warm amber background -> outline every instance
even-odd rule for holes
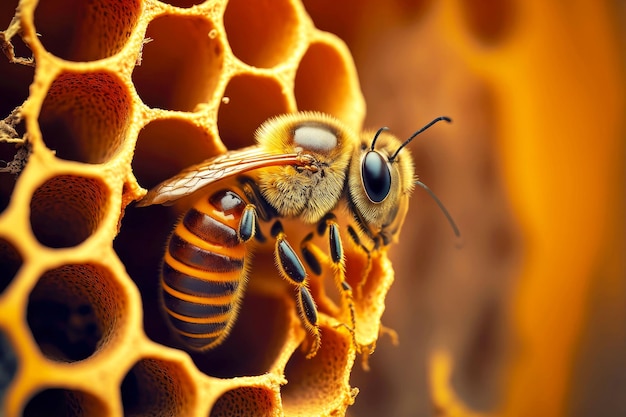
[[[387,337],[381,340],[368,373],[358,371],[351,382],[362,390],[351,413],[360,416],[492,415],[515,416],[626,416],[626,305],[624,253],[624,70],[625,6],[619,1],[424,0],[364,1],[305,0],[318,26],[343,36],[354,53],[368,105],[368,127],[387,125],[400,136],[406,136],[436,115],[445,114],[454,118],[453,126],[438,125],[412,145],[420,177],[443,199],[462,229],[464,246],[457,250],[451,231],[434,203],[423,192],[416,192],[401,243],[393,255],[398,277],[389,297],[385,323],[400,332],[400,347],[393,347]],[[2,58],[0,72],[3,77],[0,113],[5,115],[25,98],[34,73],[31,67],[10,65]],[[16,2],[0,1],[1,28],[7,27]],[[11,193],[7,182],[0,184],[0,207],[5,208]],[[9,159],[14,147],[1,146],[0,159]],[[17,40],[18,56],[29,56],[27,49]]]
[[[399,332],[401,345],[396,348],[384,336],[372,360],[370,373],[357,372],[352,382],[362,389],[351,415],[417,415],[592,416],[626,415],[626,329],[623,202],[624,192],[624,4],[611,1],[452,1],[340,2],[312,0],[304,2],[319,27],[342,35],[354,53],[368,107],[368,126],[386,125],[404,138],[433,117],[443,114],[453,117],[453,126],[438,125],[412,145],[420,178],[436,191],[457,220],[463,234],[463,247],[457,250],[451,230],[433,202],[418,189],[399,247],[395,249],[396,280],[389,296],[384,322]],[[446,372],[447,354],[452,358],[451,387]]]

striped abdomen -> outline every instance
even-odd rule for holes
[[[183,340],[192,348],[199,350],[211,349],[221,343],[227,336],[236,318],[245,287],[245,245],[240,241],[237,231],[242,213],[247,203],[235,192],[228,190],[222,190],[200,200],[188,211],[177,225],[169,241],[163,263],[161,278],[163,302],[171,323]]]

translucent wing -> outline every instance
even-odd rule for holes
[[[186,169],[174,177],[163,182],[152,189],[138,202],[137,206],[147,206],[156,204],[171,205],[176,201],[220,180],[249,171],[269,166],[290,165],[307,167],[314,170],[313,164],[316,159],[310,155],[294,153],[286,154],[271,154],[258,146],[253,146],[229,152],[210,159]]]

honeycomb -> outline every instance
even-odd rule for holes
[[[624,156],[626,93],[625,5],[614,0],[561,2],[509,0],[390,0],[229,1],[63,0],[21,1],[13,0],[0,2],[3,49],[15,63],[0,59],[0,160],[0,245],[0,415],[290,415],[535,416],[623,415],[626,336]],[[322,317],[322,348],[316,358],[305,360],[306,337],[297,318],[292,297],[285,297],[268,253],[255,254],[255,268],[237,325],[226,343],[209,354],[185,353],[167,331],[157,300],[158,264],[172,226],[191,201],[172,207],[135,208],[132,203],[147,189],[197,161],[252,143],[252,132],[271,115],[303,109],[322,110],[355,128],[388,126],[400,137],[407,137],[426,120],[441,114],[452,117],[455,123],[411,144],[418,174],[444,201],[462,230],[464,246],[455,249],[448,226],[428,197],[416,191],[400,242],[389,255],[398,278],[394,283],[386,253],[376,259],[365,289],[370,298],[357,300],[358,341],[372,344],[381,331],[380,316],[399,333],[399,347],[382,338],[365,374],[346,334],[325,308]],[[363,269],[363,258],[347,253],[351,280]],[[332,305],[332,293],[313,287],[318,303]],[[360,88],[369,106],[366,120]]]
[[[3,50],[12,63],[2,63],[2,77],[15,77],[2,106],[2,210],[0,218],[0,331],[2,415],[181,416],[343,415],[358,393],[348,382],[357,352],[350,335],[331,312],[320,311],[322,347],[314,358],[306,359],[307,336],[296,313],[294,297],[280,281],[270,253],[257,253],[239,320],[227,342],[209,353],[186,353],[171,336],[157,302],[158,270],[167,234],[187,203],[171,208],[158,207],[138,208],[131,204],[154,185],[190,165],[224,152],[252,144],[254,131],[265,120],[278,114],[313,109],[336,116],[352,129],[360,130],[366,112],[353,60],[345,44],[335,36],[317,29],[300,2],[290,0],[249,2],[245,0],[164,3],[153,0],[40,1],[23,0],[14,11],[3,5],[0,15],[7,30],[2,33]],[[356,299],[357,341],[366,347],[377,340],[385,293],[394,277],[385,252],[374,257],[362,296]],[[366,264],[361,255],[347,252],[349,278],[357,283]],[[314,294],[322,304],[335,305],[321,284]],[[20,95],[25,102],[9,102]]]

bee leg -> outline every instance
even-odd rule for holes
[[[342,307],[347,305],[350,313],[350,319],[351,325],[341,322],[335,327],[343,327],[350,332],[354,346],[360,353],[360,346],[356,341],[356,336],[355,329],[356,323],[354,305],[354,299],[352,289],[345,279],[345,263],[343,257],[343,248],[339,234],[339,228],[334,215],[331,212],[322,219],[318,225],[318,235],[323,236],[329,231],[330,253],[328,254],[320,249],[316,244],[312,243],[313,232],[306,236],[301,243],[301,252],[311,271],[317,275],[322,275],[321,264],[328,265],[331,269],[336,287],[342,296]],[[325,308],[332,310],[335,315],[339,316],[342,308],[331,302],[331,305],[325,304]]]
[[[352,288],[345,279],[345,261],[343,251],[343,247],[339,231],[339,226],[333,217],[327,220],[330,251],[331,268],[336,285],[342,295],[345,305],[347,305],[350,313],[351,327],[343,324],[351,333],[354,345],[359,352],[361,347],[357,344],[355,331],[356,327],[356,323],[354,303],[354,298]]]
[[[313,343],[306,357],[311,358],[315,356],[321,345],[321,339],[316,305],[310,292],[307,287],[306,283],[307,273],[301,261],[296,253],[286,239],[279,221],[273,227],[272,235],[276,233],[275,259],[282,277],[297,288],[297,307],[302,322],[305,328],[313,335],[314,339]]]
[[[350,224],[347,229],[348,231],[348,235],[351,239],[355,246],[361,249],[367,258],[367,263],[365,269],[362,274],[363,277],[358,284],[356,288],[356,292],[357,298],[362,299],[363,289],[369,275],[371,268],[372,263],[371,252],[367,247],[362,244],[358,235],[358,234]]]
[[[317,323],[318,318],[317,315],[317,310],[312,296],[306,286],[303,285],[299,287],[299,292],[297,300],[298,308],[301,318],[305,324],[305,327],[314,335],[313,343],[306,356],[309,359],[315,356],[321,345],[321,340],[319,326]]]
[[[248,204],[244,209],[239,223],[238,230],[238,234],[239,238],[242,242],[246,242],[250,240],[255,234],[257,222],[257,215],[256,208],[253,204]]]

